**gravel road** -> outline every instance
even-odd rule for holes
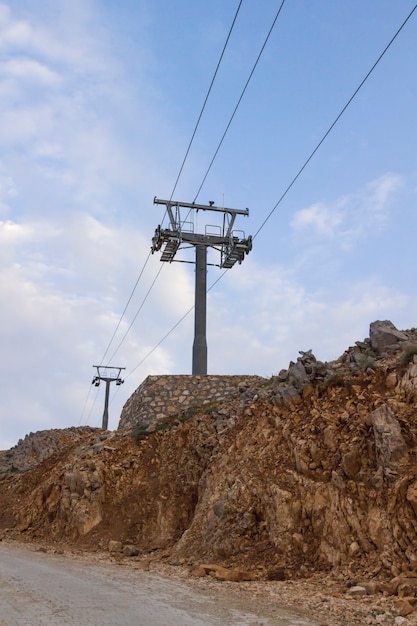
[[[46,554],[8,545],[0,544],[0,626],[198,626],[314,626],[314,623],[283,610],[252,603],[230,592],[208,590],[203,592],[181,581],[174,581],[153,573],[122,568],[115,564],[86,561],[75,557]]]

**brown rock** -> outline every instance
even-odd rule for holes
[[[417,578],[409,578],[403,580],[399,585],[397,591],[398,596],[403,598],[406,597],[413,597],[417,596]]]
[[[123,546],[122,542],[113,540],[110,540],[108,544],[108,551],[111,553],[120,553],[122,550]]]
[[[374,595],[380,591],[381,590],[380,585],[378,582],[374,581],[370,581],[366,582],[361,582],[360,585],[362,587],[366,590],[367,595]]]
[[[342,468],[348,478],[353,479],[357,476],[361,469],[362,462],[361,461],[361,453],[357,450],[352,450],[344,455],[341,462]]]
[[[351,596],[352,597],[359,597],[367,595],[367,590],[362,586],[357,585],[352,587],[347,591],[347,595]]]
[[[378,465],[383,471],[384,476],[391,478],[396,475],[401,466],[405,464],[408,460],[408,448],[401,432],[401,426],[388,405],[383,404],[371,414],[375,439],[375,443]]]
[[[350,544],[348,552],[350,558],[354,557],[359,555],[361,551],[359,544],[355,541]]]
[[[412,605],[408,600],[404,599],[398,599],[397,601],[396,599],[394,606],[396,611],[400,616],[404,617],[410,614],[414,611],[414,607]]]
[[[285,568],[283,567],[279,567],[268,571],[266,576],[268,580],[282,581],[287,579],[288,576]]]
[[[407,491],[406,497],[408,502],[410,502],[416,516],[417,516],[417,481],[416,481],[410,485]]]
[[[201,566],[195,566],[189,572],[191,576],[197,577],[202,578],[200,577],[205,577],[207,574],[206,570]]]
[[[245,581],[256,580],[257,576],[256,575],[236,568],[230,569],[214,564],[201,564],[200,567],[209,575],[221,581],[225,581],[238,582]]]
[[[392,579],[389,583],[383,583],[381,586],[381,590],[388,595],[396,595],[397,593],[398,588],[401,583],[403,579],[402,578],[397,576]]]
[[[138,556],[140,551],[138,547],[134,545],[128,544],[123,547],[123,551],[122,551],[124,556],[133,557]]]
[[[398,380],[396,372],[390,372],[387,377],[386,380],[386,385],[388,389],[392,389],[395,388],[396,385]]]

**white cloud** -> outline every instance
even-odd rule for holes
[[[256,373],[269,376],[283,368],[298,357],[298,351],[312,349],[318,359],[331,360],[340,356],[347,347],[369,335],[369,323],[377,319],[391,319],[394,324],[409,323],[417,312],[417,301],[405,293],[386,286],[379,280],[368,278],[359,281],[347,278],[338,284],[324,286],[318,291],[311,291],[297,279],[293,273],[282,267],[274,267],[267,271],[252,262],[241,272],[237,271],[226,278],[227,288],[223,285],[224,292],[212,294],[209,321],[209,360],[213,371],[223,373]]]
[[[1,344],[7,357],[0,366],[0,374],[9,391],[0,408],[2,428],[0,448],[10,446],[30,430],[78,424],[93,372],[92,364],[99,363],[149,251],[152,231],[143,227],[146,211],[141,198],[155,195],[147,190],[156,176],[152,172],[152,145],[148,142],[132,147],[131,122],[143,128],[143,136],[152,132],[149,122],[157,112],[141,114],[141,102],[137,100],[134,112],[129,99],[129,85],[121,85],[117,62],[109,53],[108,42],[96,22],[90,22],[89,2],[60,3],[60,10],[43,17],[33,12],[22,20],[4,4],[0,5],[0,46],[3,61],[0,72],[2,126],[0,132],[4,155],[0,170],[0,256],[0,296],[2,303]],[[192,292],[188,273],[180,266],[175,273],[164,271],[151,295],[155,312],[145,323],[142,311],[115,357],[116,364],[135,368],[189,304]],[[111,427],[116,427],[122,405],[148,372],[159,373],[173,371],[172,351],[161,345],[128,379],[111,406]],[[161,262],[151,259],[107,356],[113,353],[138,310]],[[90,419],[100,418],[100,396]],[[90,401],[82,421],[87,420],[91,407]]]
[[[0,48],[14,54],[19,54],[23,50],[36,56],[48,59],[55,64],[62,64],[70,65],[75,72],[101,69],[105,70],[105,60],[101,57],[100,40],[94,39],[94,18],[91,8],[91,3],[87,0],[80,1],[74,0],[70,3],[60,2],[57,12],[49,11],[47,7],[41,8],[39,13],[32,12],[29,18],[21,19],[17,16],[18,12],[17,7],[0,3]]]
[[[338,246],[349,249],[358,243],[362,237],[368,236],[370,231],[375,232],[384,227],[389,218],[395,196],[402,189],[404,182],[400,174],[388,173],[366,185],[366,187],[358,192],[341,197],[330,203],[319,202],[306,207],[295,213],[290,225],[298,236],[304,235],[306,243],[314,247],[319,239],[321,243],[325,240],[336,242]]]
[[[3,169],[0,162],[0,218],[8,215],[10,208],[10,202],[15,195],[16,197],[17,191],[16,186],[12,177],[8,175],[3,173]]]
[[[294,229],[311,229],[321,235],[331,237],[336,236],[339,228],[342,224],[344,219],[341,210],[334,207],[329,207],[322,203],[316,203],[297,212],[292,220],[291,225]]]
[[[140,233],[125,226],[107,226],[90,215],[78,214],[56,223],[43,221],[18,223],[10,220],[0,223],[0,298],[2,302],[2,324],[0,330],[0,341],[7,358],[0,365],[0,373],[8,388],[8,393],[0,410],[0,418],[5,421],[8,414],[27,431],[33,429],[32,419],[39,429],[77,424],[93,372],[92,365],[99,362],[120,318],[122,305],[126,303],[135,282],[148,254],[149,244]],[[124,402],[148,373],[170,373],[173,367],[173,353],[169,343],[152,350],[165,333],[191,305],[193,297],[192,279],[183,266],[177,265],[175,269],[175,281],[167,266],[152,291],[151,300],[140,314],[114,358],[115,363],[132,369],[153,350],[146,362],[131,375],[113,403],[113,427],[117,427],[117,417]],[[140,306],[147,290],[161,265],[158,258],[152,257],[106,357],[108,360],[118,346]],[[23,384],[26,392],[17,402],[13,401]]]
[[[1,267],[5,267],[7,263],[13,263],[17,260],[15,251],[17,246],[22,243],[31,239],[33,235],[33,228],[29,225],[22,225],[12,221],[11,219],[6,221],[0,221],[0,251]]]
[[[148,29],[143,39],[137,36],[145,28],[139,19],[132,30],[123,11],[117,14],[117,24],[110,24],[110,11],[89,0],[35,2],[31,0],[0,2],[0,97],[2,160],[0,164],[0,296],[2,303],[1,340],[5,358],[0,366],[0,375],[7,390],[0,407],[2,426],[0,449],[32,429],[77,425],[93,373],[92,364],[100,361],[149,252],[152,234],[163,212],[151,205],[154,194],[165,198],[189,137],[180,136],[187,116],[191,130],[190,100],[183,102],[172,90],[177,74],[161,81],[166,72],[162,50],[151,36],[158,24],[158,9],[147,3]],[[376,269],[379,250],[369,254],[369,243],[387,225],[401,189],[401,176],[390,173],[342,197],[321,195],[293,216],[293,238],[284,233],[284,251],[257,246],[242,268],[236,267],[208,295],[209,372],[273,374],[298,356],[298,350],[312,348],[319,359],[335,358],[350,343],[367,335],[369,322],[376,318],[406,319],[416,314],[416,303],[399,289],[391,289]],[[121,405],[149,373],[190,373],[193,332],[193,312],[158,347],[154,348],[194,303],[194,267],[188,264],[161,264],[158,253],[151,257],[105,359],[110,358],[128,329],[161,266],[162,271],[145,304],[114,358],[116,364],[132,370],[152,351],[152,355],[129,376],[111,406],[111,427],[116,427]],[[246,150],[245,157],[259,161],[245,184],[256,189],[263,165],[261,156]],[[231,158],[224,177],[238,180],[239,158]],[[187,167],[180,188],[195,186],[194,172]],[[103,397],[101,388],[91,418],[100,422]],[[189,76],[196,102],[203,91],[202,83]],[[197,167],[208,155],[196,155],[186,166]],[[208,136],[198,136],[200,146],[208,145]],[[266,193],[274,194],[274,181]],[[136,17],[145,9],[135,7]],[[94,395],[90,394],[88,416]],[[216,114],[222,109],[213,104]]]
[[[382,220],[386,219],[391,203],[393,196],[402,188],[404,183],[403,179],[400,175],[393,173],[388,173],[372,182],[367,186],[366,200],[368,208],[373,217],[377,216]]]
[[[10,46],[15,47],[27,45],[31,37],[31,29],[28,23],[22,20],[13,19],[11,13],[9,6],[3,3],[0,6],[0,39],[2,48]]]
[[[45,64],[30,58],[24,57],[16,57],[0,63],[0,73],[20,81],[23,79],[42,83],[48,86],[54,86],[61,80],[57,73],[46,66]]]

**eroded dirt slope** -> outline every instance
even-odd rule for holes
[[[88,430],[66,442],[55,454],[27,472],[10,475],[0,483],[0,526],[6,535],[87,549],[106,549],[110,540],[136,546],[144,553],[161,550],[170,555],[171,563],[191,564],[213,562],[241,568],[267,578],[298,578],[331,571],[346,572],[351,581],[372,580],[383,585],[400,574],[410,582],[406,595],[411,605],[417,589],[417,424],[415,406],[417,391],[417,348],[409,342],[383,354],[371,353],[367,344],[348,350],[337,362],[316,368],[322,373],[288,393],[289,375],[274,377],[260,389],[251,389],[228,403],[198,407],[171,418],[161,431],[119,434]],[[303,353],[296,365],[308,370],[308,363],[316,363],[311,353]]]

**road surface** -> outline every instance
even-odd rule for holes
[[[182,581],[175,581],[150,572],[122,568],[116,564],[87,561],[73,557],[47,554],[9,545],[0,544],[0,626],[237,626],[314,626],[313,622],[275,607],[266,607],[241,598],[230,590],[200,590]]]

